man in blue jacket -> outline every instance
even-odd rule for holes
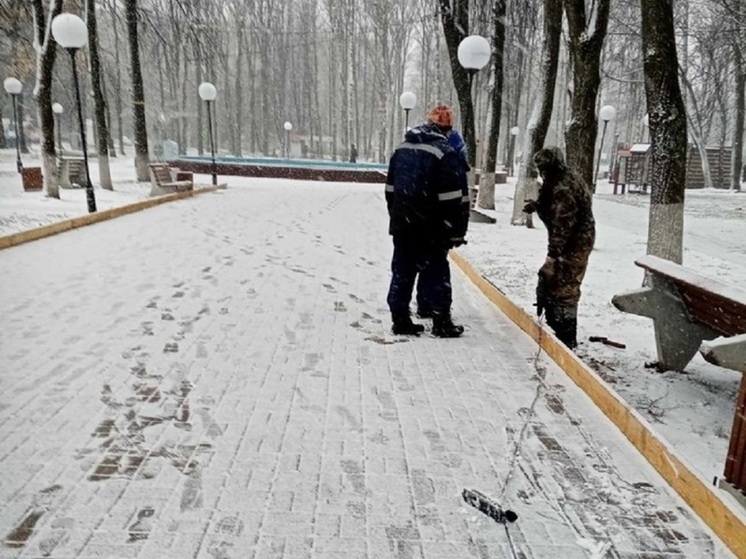
[[[454,119],[453,110],[446,105],[438,105],[429,112],[427,122],[408,131],[404,142],[397,147],[390,160],[386,188],[386,200],[390,218],[389,231],[393,238],[392,277],[387,300],[392,316],[392,333],[399,335],[417,335],[424,331],[424,325],[412,323],[409,306],[416,278],[420,274],[418,285],[422,301],[426,301],[433,318],[432,334],[438,337],[458,337],[464,332],[463,326],[454,324],[451,317],[452,292],[447,254],[450,248],[463,244],[468,225],[469,203],[465,168],[460,155],[448,141]]]

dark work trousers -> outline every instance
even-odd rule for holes
[[[420,275],[418,286],[418,300],[427,301],[429,309],[438,314],[445,314],[450,312],[452,297],[449,263],[447,257],[448,249],[440,243],[430,240],[401,235],[393,235],[392,277],[387,302],[392,313],[408,313],[416,278]]]

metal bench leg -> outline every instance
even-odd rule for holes
[[[718,336],[712,330],[690,321],[685,307],[673,286],[662,280],[651,277],[651,286],[612,297],[612,304],[621,311],[653,319],[657,350],[659,370],[683,371],[697,352],[703,340],[709,340]]]

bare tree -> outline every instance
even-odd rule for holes
[[[520,165],[514,198],[514,205],[511,224],[532,226],[530,215],[524,214],[522,210],[528,198],[536,199],[538,192],[537,173],[532,156],[543,147],[549,127],[553,108],[555,87],[559,57],[562,26],[562,0],[544,0],[544,42],[542,52],[543,58],[539,90],[541,95],[536,99],[525,137],[524,155]]]
[[[567,156],[568,164],[575,169],[588,184],[593,184],[593,156],[597,133],[596,102],[600,81],[600,58],[609,18],[610,0],[601,0],[591,3],[590,10],[586,10],[586,0],[564,0],[565,13],[568,21],[570,58],[573,66],[573,89],[571,102],[572,112],[571,122],[566,132]]]
[[[44,179],[44,186],[47,196],[59,199],[58,174],[56,163],[55,136],[55,121],[52,106],[52,86],[53,70],[56,58],[56,44],[51,33],[51,21],[62,12],[62,0],[50,0],[48,13],[45,14],[43,0],[32,0],[34,27],[34,46],[36,54],[37,73],[35,91],[42,136],[42,168]]]
[[[502,102],[504,82],[503,64],[504,60],[506,0],[495,0],[492,9],[492,18],[493,30],[492,45],[493,85],[491,93],[491,115],[490,130],[487,145],[484,169],[480,177],[480,185],[477,202],[480,207],[488,209],[494,209],[495,183],[495,175],[502,109]]]
[[[88,45],[91,75],[91,79],[95,108],[95,123],[97,131],[97,153],[100,187],[109,190],[113,190],[109,165],[109,152],[108,148],[109,134],[106,116],[106,105],[102,87],[102,80],[101,65],[98,48],[99,44],[96,13],[96,0],[86,0],[86,20],[88,32]]]
[[[148,162],[149,162],[144,90],[140,60],[138,28],[138,13],[137,0],[125,0],[126,17],[130,52],[130,66],[132,86],[134,126],[135,160],[136,177],[139,182],[145,182],[149,180],[149,173]]]
[[[441,20],[449,56],[453,84],[457,93],[462,123],[464,140],[467,146],[470,167],[476,166],[476,143],[474,109],[471,93],[470,80],[466,69],[461,66],[458,59],[458,47],[460,43],[469,33],[469,0],[439,0]]]
[[[651,197],[647,253],[682,263],[683,241],[683,224],[687,139],[686,115],[678,78],[678,67],[672,3],[668,0],[641,0],[645,85],[652,143],[651,180]]]

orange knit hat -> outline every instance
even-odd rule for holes
[[[429,122],[438,125],[436,126],[451,128],[455,120],[453,110],[448,105],[442,104],[438,104],[432,109],[430,111],[427,116]]]

